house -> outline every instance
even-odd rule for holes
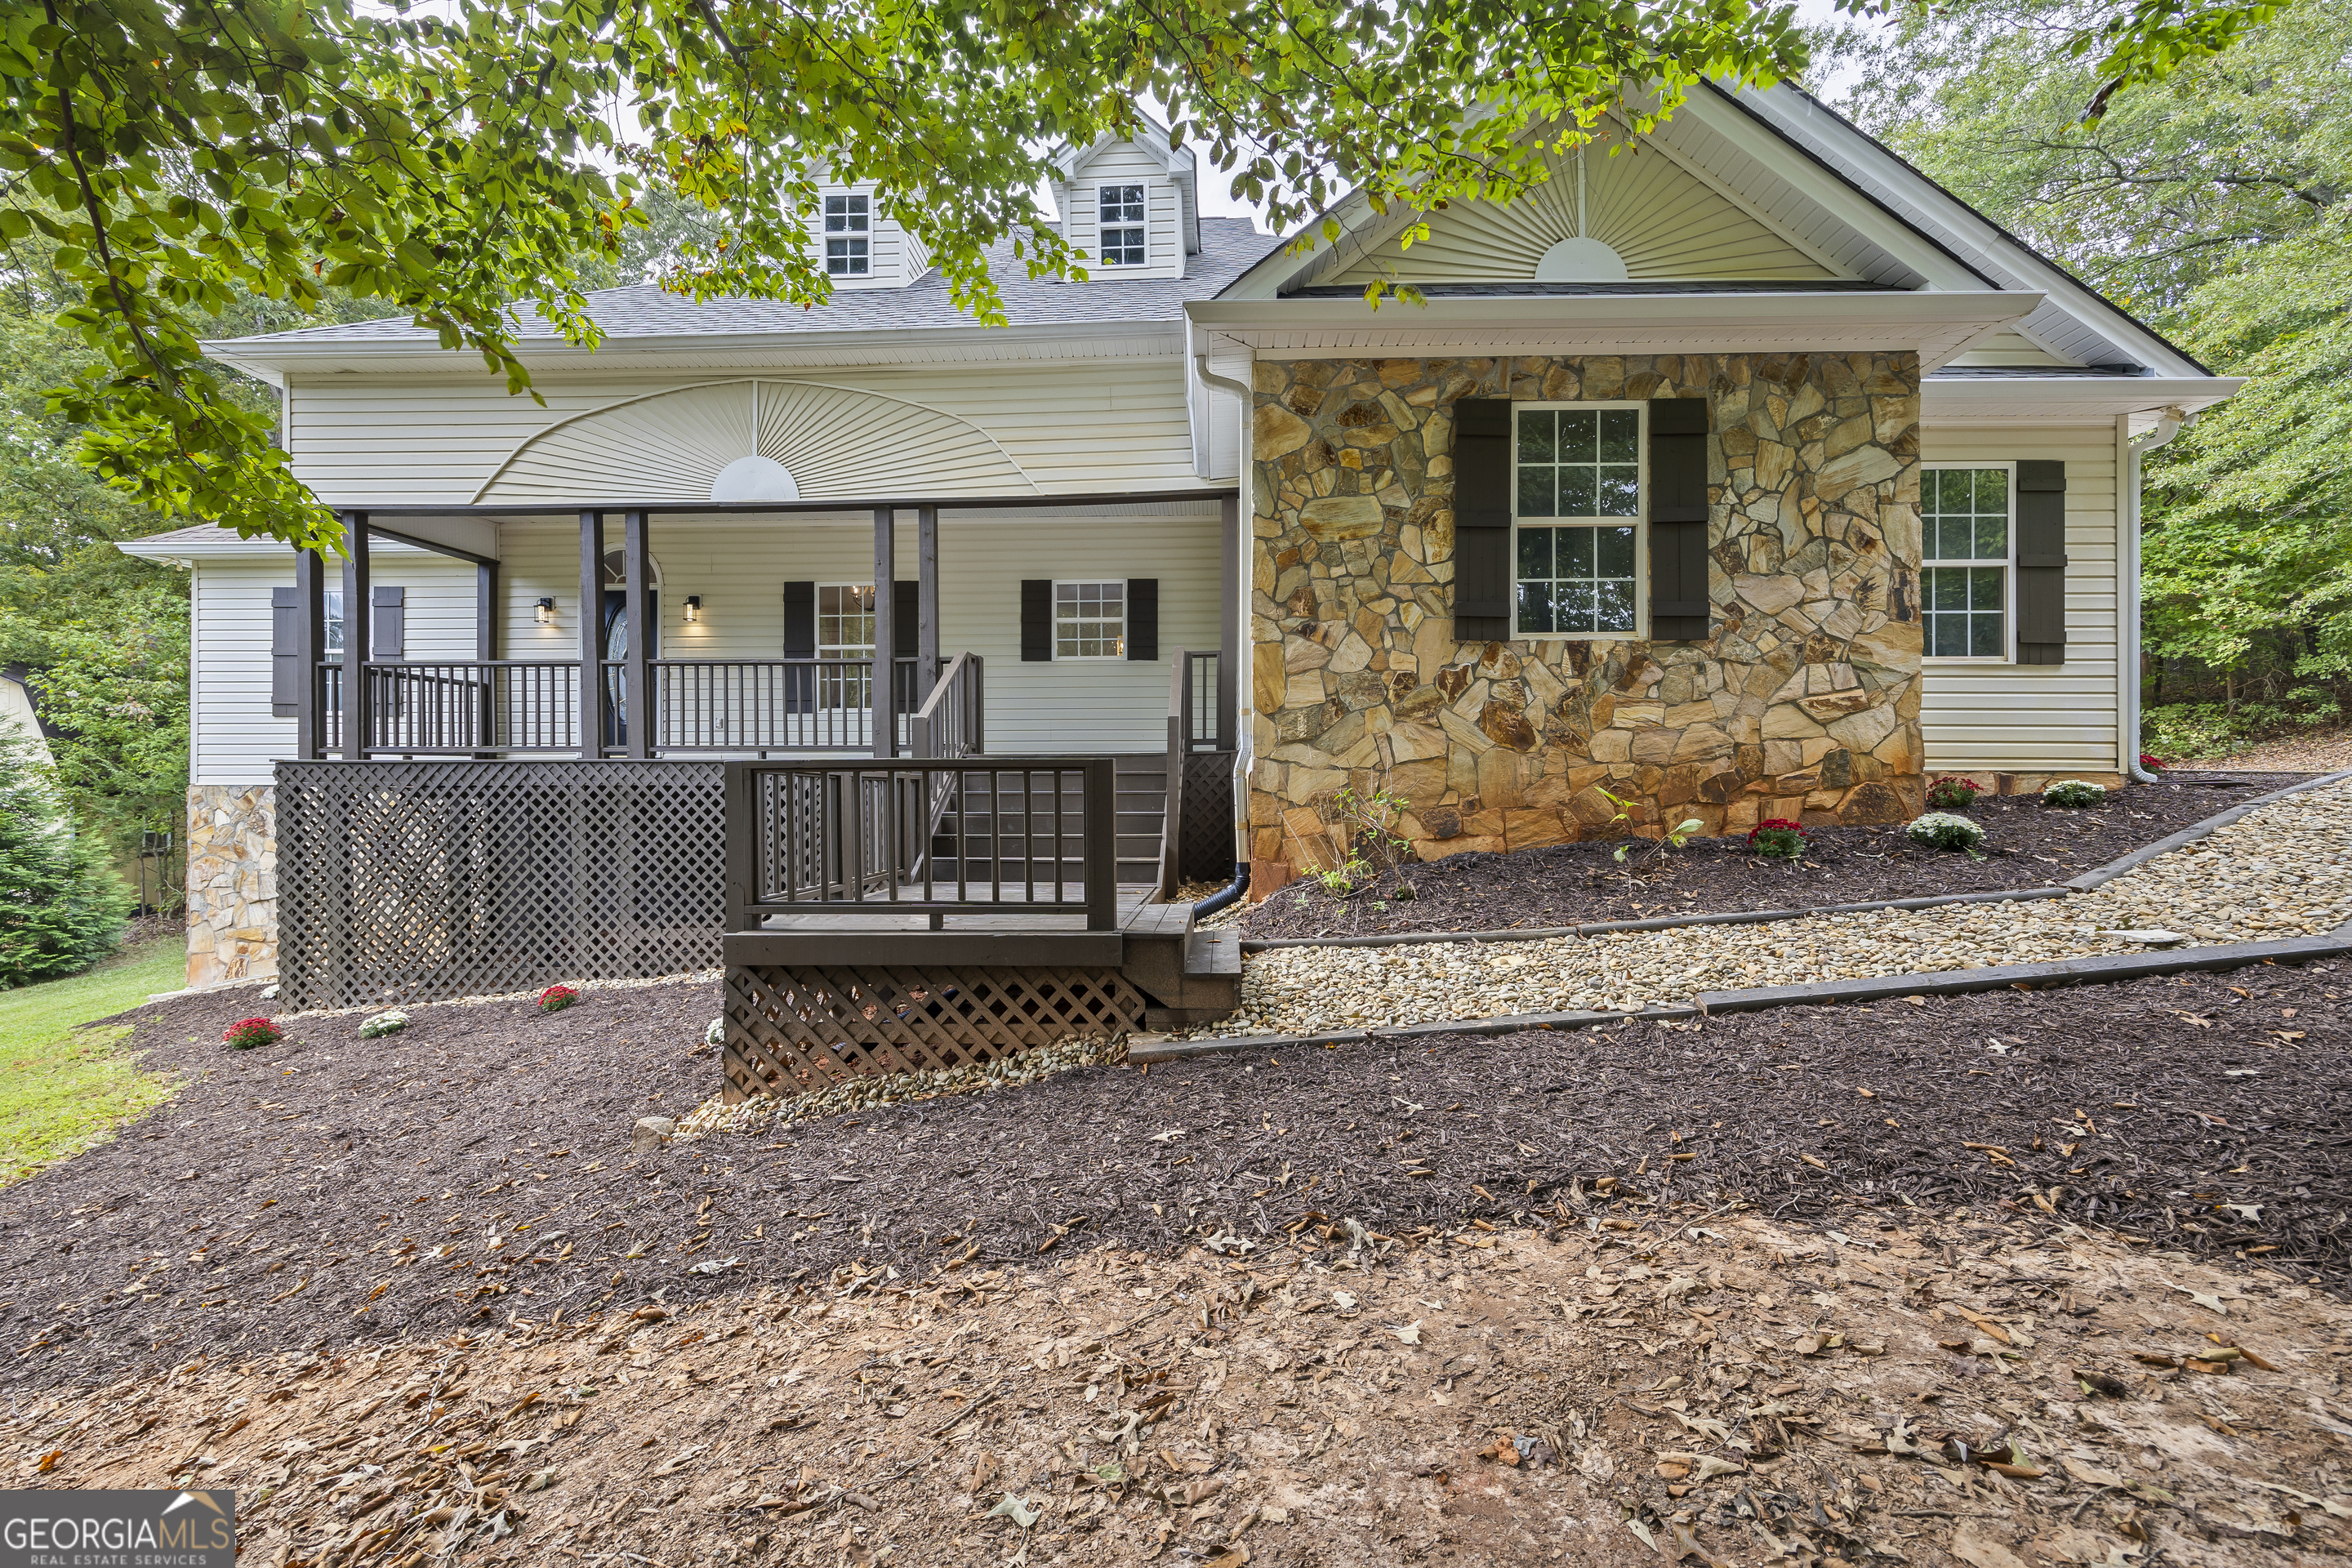
[[[806,874],[775,870],[809,846],[780,826],[729,875],[727,931],[794,929],[777,963],[849,963],[776,889],[903,889],[916,865],[1034,872],[997,781],[982,810],[960,795],[972,758],[1062,759],[1075,770],[1050,788],[1089,835],[1087,867],[1145,884],[1169,871],[1160,838],[1204,843],[1195,866],[1246,861],[1256,897],[1330,855],[1333,792],[1381,784],[1409,803],[1403,828],[1423,856],[1538,846],[1608,829],[1621,797],[1640,831],[1692,816],[1719,833],[1773,816],[1858,824],[1909,816],[1931,773],[2119,780],[2135,757],[2138,454],[2235,388],[1791,86],[1740,94],[1705,87],[1646,137],[1611,122],[1522,201],[1417,213],[1339,202],[1340,239],[1301,251],[1200,209],[1192,156],[1155,132],[1066,154],[1054,195],[1068,234],[1095,258],[1085,281],[1032,280],[1005,261],[1006,327],[971,325],[919,250],[853,185],[828,190],[810,236],[838,291],[818,310],[615,289],[591,301],[606,340],[592,355],[533,326],[520,349],[546,404],[519,398],[404,321],[327,327],[212,344],[213,353],[279,386],[295,470],[349,521],[354,559],[341,566],[200,527],[126,546],[194,566],[197,651],[191,821],[239,842],[279,842],[289,779],[334,780],[335,758],[520,781],[559,768],[734,759],[737,810],[863,837]],[[226,863],[214,869],[208,930],[266,933],[191,952],[192,982],[265,972],[280,922]],[[450,850],[364,898],[352,870],[329,902],[393,910],[373,942],[422,954],[455,940],[420,889],[478,850]],[[346,801],[334,852],[455,829],[378,824]],[[946,924],[978,904],[918,898],[928,953],[982,952]],[[887,759],[939,763],[916,800],[872,770]],[[1365,300],[1374,280],[1412,287],[1420,301]],[[635,829],[576,828],[609,849]]]

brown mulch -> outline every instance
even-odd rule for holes
[[[717,1088],[717,1062],[698,1037],[718,1004],[709,983],[587,993],[571,1011],[542,1016],[524,1003],[418,1007],[404,1034],[362,1043],[356,1016],[288,1019],[286,1042],[241,1054],[216,1044],[221,1027],[254,1006],[249,991],[174,999],[131,1014],[151,1066],[191,1075],[180,1095],[110,1142],[0,1193],[0,1381],[18,1385],[100,1379],[191,1357],[448,1333],[820,1277],[854,1260],[922,1281],[950,1258],[970,1270],[1109,1246],[1168,1255],[1220,1235],[1258,1246],[1316,1214],[1388,1233],[1534,1211],[1570,1195],[1748,1202],[1797,1220],[1851,1204],[1997,1206],[2108,1226],[2206,1255],[2245,1251],[2288,1274],[2340,1282],[2352,1258],[2352,1163],[2341,1157],[2352,1110],[2352,975],[2330,963],[2092,987],[1509,1037],[1076,1071],[1030,1087],[891,1105],[776,1135],[719,1136],[631,1156],[635,1118],[682,1112]]]
[[[1499,853],[1468,852],[1388,872],[1353,894],[1336,898],[1310,880],[1284,888],[1240,918],[1238,927],[1252,938],[1339,937],[1417,931],[1543,928],[1685,914],[1815,908],[1836,904],[2049,886],[2088,871],[2249,799],[2314,775],[2298,773],[2231,775],[2237,783],[2184,782],[2130,786],[2106,806],[2090,810],[2044,807],[2038,795],[1982,797],[1964,813],[1987,830],[1982,858],[1921,847],[1906,838],[1901,826],[1809,829],[1810,847],[1794,862],[1768,861],[1747,852],[1744,835],[1692,839],[1679,851],[1636,840],[1624,865],[1614,860],[1618,843],[1591,841]]]

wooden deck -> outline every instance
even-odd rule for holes
[[[1117,965],[1123,961],[1129,939],[1181,938],[1190,931],[1191,905],[1157,903],[1155,888],[1129,885],[1119,889],[1117,929],[1088,931],[1083,910],[1061,906],[1034,911],[941,914],[937,930],[926,912],[890,912],[886,903],[820,905],[804,911],[767,915],[756,930],[727,933],[726,962],[730,964],[788,964],[965,963],[995,965],[1039,964]],[[1017,883],[1004,888],[1004,902],[1016,906],[1025,900]],[[1079,899],[1084,889],[1075,883],[1064,885],[1066,898]]]

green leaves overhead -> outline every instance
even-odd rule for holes
[[[306,544],[332,541],[336,526],[271,444],[272,421],[230,397],[190,323],[255,295],[314,310],[327,288],[388,303],[524,392],[530,379],[515,349],[526,308],[574,343],[595,343],[583,290],[618,259],[647,195],[672,195],[711,219],[667,253],[663,284],[699,299],[732,294],[816,303],[829,296],[802,226],[822,172],[877,184],[877,205],[929,249],[958,305],[983,322],[1002,318],[984,253],[1007,239],[1033,274],[1085,271],[1033,198],[1056,148],[1135,132],[1139,94],[1168,106],[1176,132],[1286,229],[1353,186],[1380,206],[1511,196],[1542,177],[1539,142],[1570,142],[1613,104],[1646,126],[1702,76],[1766,83],[1804,63],[1790,9],[1728,0],[1605,5],[1601,0],[1114,1],[1083,7],[1040,0],[846,0],[832,6],[765,0],[454,0],[435,13],[336,0],[243,5],[230,0],[0,0],[0,243],[39,246],[76,294],[62,315],[103,362],[56,394],[56,409],[86,426],[83,460],[147,505]]]

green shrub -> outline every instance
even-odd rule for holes
[[[2106,803],[2107,792],[2103,785],[2078,779],[2063,779],[2052,782],[2042,792],[2042,801],[2047,805],[2070,808],[2097,807]]]
[[[1913,841],[1938,849],[1965,851],[1974,855],[1984,840],[1984,831],[1980,826],[1963,816],[1941,812],[1930,812],[1906,825],[1906,833]]]
[[[12,988],[78,973],[117,951],[133,897],[110,867],[108,852],[95,833],[78,832],[22,741],[0,735],[0,988]]]

